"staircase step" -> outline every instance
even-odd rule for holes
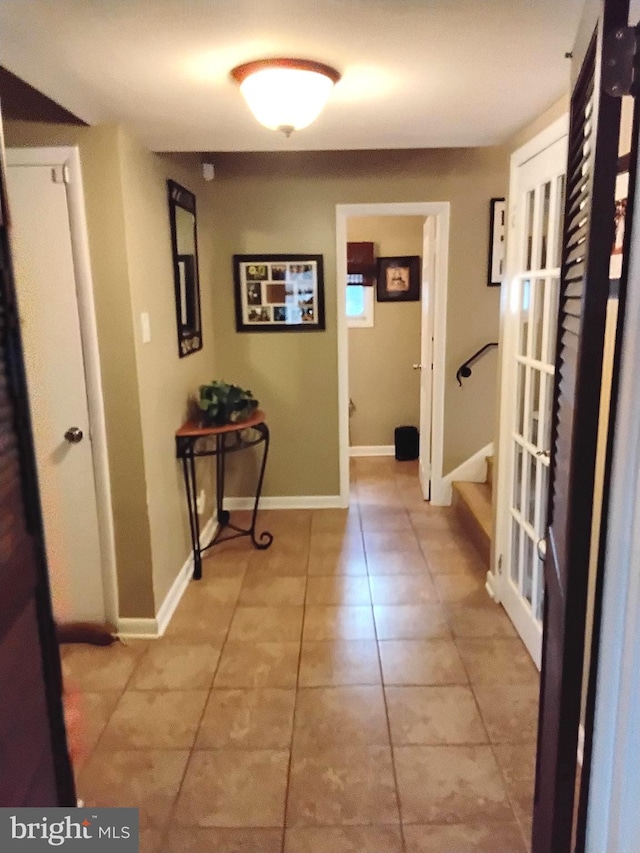
[[[494,459],[493,455],[486,457],[487,465],[487,477],[486,481],[489,486],[493,495],[493,486],[494,464]]]
[[[487,483],[453,482],[453,505],[462,526],[482,556],[488,569],[490,561],[491,542],[493,533],[493,516],[491,486]]]

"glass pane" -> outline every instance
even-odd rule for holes
[[[527,452],[527,467],[528,465],[525,505],[523,509],[523,514],[526,521],[533,527],[535,526],[536,516],[535,518],[536,502],[536,483],[537,461],[535,456]]]
[[[543,360],[548,364],[555,365],[557,328],[558,316],[558,278],[550,278],[547,283],[549,303],[549,316],[548,331],[546,353],[543,354]]]
[[[520,444],[514,443],[514,459],[513,492],[512,506],[518,511],[520,511],[521,503],[522,469],[524,452]]]
[[[551,182],[547,182],[543,188],[541,218],[541,253],[540,268],[545,269],[547,265],[548,257],[550,210]]]
[[[544,597],[544,584],[542,568],[542,562],[540,566],[540,570],[541,569],[539,574],[540,582],[542,587],[539,595],[538,600],[535,616],[538,622],[542,622],[543,617]]]
[[[530,539],[528,535],[524,534],[524,560],[523,583],[522,593],[525,598],[530,604],[532,603],[533,583],[533,570],[534,562],[537,558],[535,551],[535,543]]]
[[[364,286],[351,285],[346,288],[346,311],[347,317],[352,318],[363,317],[365,309],[364,301],[365,297]]]
[[[517,350],[518,354],[523,355],[527,354],[530,307],[531,299],[531,283],[528,279],[522,282],[521,300],[520,311],[521,309],[520,324],[520,333]]]
[[[539,438],[540,410],[541,372],[535,368],[531,368],[530,387],[530,423],[527,438],[533,445],[537,447]]]
[[[518,364],[517,369],[518,373],[517,384],[517,396],[516,425],[515,429],[517,434],[524,437],[524,420],[525,398],[525,386],[526,367],[522,364]]]
[[[538,279],[533,283],[532,304],[532,336],[531,357],[537,360],[541,360],[543,355],[542,350],[542,345],[544,325],[544,298],[546,283],[545,279]]]
[[[549,469],[547,465],[541,463],[540,467],[541,487],[541,505],[539,508],[539,515],[536,526],[536,531],[540,538],[544,538],[546,534],[547,513],[548,501]]]
[[[520,547],[521,529],[518,523],[513,518],[511,523],[512,537],[510,574],[512,579],[519,589],[520,584],[519,582],[520,566]]]
[[[558,197],[557,214],[558,221],[557,226],[557,237],[555,250],[556,254],[549,266],[560,266],[562,261],[562,252],[563,236],[564,218],[565,196],[565,176],[563,175],[558,178],[557,197]]]
[[[527,271],[532,269],[533,255],[534,206],[535,204],[535,192],[532,190],[527,193],[526,202],[526,224],[525,228],[526,238],[526,256],[524,270]]]

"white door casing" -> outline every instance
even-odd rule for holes
[[[509,195],[509,227],[507,271],[503,288],[502,359],[498,485],[495,563],[488,579],[489,587],[505,608],[538,667],[541,662],[543,574],[539,550],[543,551],[546,526],[551,414],[555,365],[555,347],[559,277],[559,246],[563,208],[564,176],[566,169],[568,120],[565,116],[512,155]]]
[[[79,158],[77,149],[9,149],[7,179],[11,226],[11,242],[22,334],[54,612],[57,621],[117,621],[117,592],[104,417]],[[84,435],[78,444],[64,439],[69,427],[78,427]]]
[[[421,290],[421,350],[420,367],[421,371],[420,394],[420,436],[419,459],[419,476],[422,493],[425,500],[430,500],[431,462],[432,394],[434,311],[436,284],[435,280],[436,270],[436,236],[437,222],[435,217],[429,217],[425,221],[423,231],[422,285]]]
[[[425,337],[424,331],[425,307],[423,302],[422,357],[421,364],[432,364],[429,414],[420,415],[421,439],[425,423],[430,419],[431,483],[431,503],[443,505],[447,503],[447,493],[443,478],[444,406],[449,233],[450,202],[409,202],[403,203],[336,204],[337,303],[338,361],[339,427],[340,506],[349,506],[349,388],[348,365],[348,328],[345,307],[346,301],[347,261],[347,220],[351,217],[382,216],[423,216],[434,220],[435,229],[434,242],[435,250],[432,295],[432,305],[427,308],[432,324],[432,335]],[[421,406],[423,401],[423,391],[421,387]]]

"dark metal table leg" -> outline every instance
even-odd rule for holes
[[[229,524],[230,515],[229,511],[224,510],[224,496],[226,468],[226,443],[224,434],[216,436],[216,496],[217,518],[220,529]]]
[[[256,522],[266,466],[268,454],[270,438],[269,430],[266,424],[261,424],[261,431],[264,437],[264,448],[262,461],[256,491],[250,529],[251,540],[255,548],[262,550],[269,548],[273,541],[273,535],[267,531],[263,531],[256,539]]]
[[[193,453],[193,446],[186,453],[182,460],[183,464],[183,471],[187,495],[188,509],[194,567],[193,574],[193,579],[200,579],[202,576],[202,570],[200,544],[200,530],[198,513],[197,508],[197,491],[195,461],[195,457]]]

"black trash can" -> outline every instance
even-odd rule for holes
[[[395,458],[399,461],[405,461],[414,460],[419,457],[419,430],[414,426],[405,426],[395,428]]]

